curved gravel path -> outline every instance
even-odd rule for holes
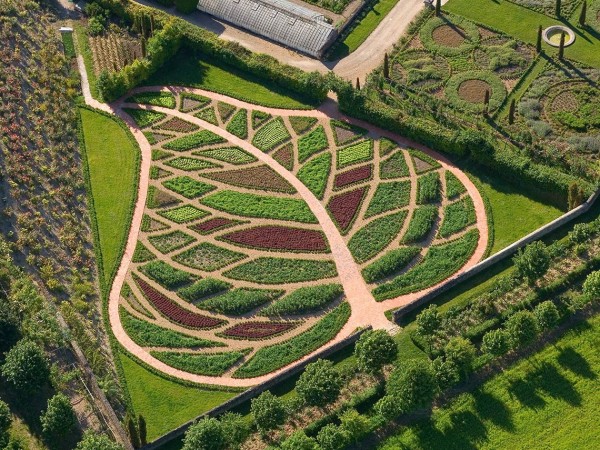
[[[295,188],[317,218],[329,242],[338,273],[352,311],[350,319],[334,339],[313,354],[335,344],[349,335],[358,328],[370,325],[377,329],[391,329],[396,326],[385,317],[385,311],[413,302],[437,286],[415,293],[382,302],[376,302],[361,275],[359,267],[355,262],[344,240],[323,205],[305,185],[270,156],[219,127],[177,110],[160,107],[125,103],[122,99],[111,105],[100,103],[91,97],[82,58],[78,57],[82,79],[82,89],[86,103],[95,108],[117,115],[126,123],[141,148],[141,166],[138,195],[124,254],[109,294],[109,319],[114,335],[122,346],[138,358],[163,373],[185,380],[200,383],[239,387],[247,387],[262,383],[309,358],[312,353],[290,365],[264,376],[242,379],[226,376],[218,377],[195,375],[170,367],[153,357],[129,337],[121,324],[119,312],[119,297],[137,242],[145,205],[151,165],[151,147],[146,138],[122,108],[129,107],[158,111],[187,120],[215,133],[242,148],[275,170]],[[335,118],[359,125],[372,132],[395,139],[402,145],[419,148],[438,160],[444,168],[455,174],[465,186],[474,203],[480,239],[476,251],[462,270],[467,269],[482,259],[488,242],[487,220],[483,201],[479,193],[467,176],[442,156],[411,141],[358,120],[347,118],[339,113],[334,102],[330,100],[317,110],[309,111],[284,110],[254,105],[219,94],[198,89],[187,89],[171,87],[145,87],[136,89],[132,93],[162,90],[170,91],[176,94],[182,92],[193,92],[220,101],[225,101],[237,107],[262,111],[274,115],[285,116],[302,115],[320,118]]]

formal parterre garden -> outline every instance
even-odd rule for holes
[[[164,91],[137,94],[127,99],[127,111],[152,145],[152,165],[144,215],[135,253],[119,300],[121,320],[129,336],[159,361],[192,374],[244,378],[264,375],[288,365],[327,343],[336,336],[351,315],[327,238],[312,210],[283,174],[287,171],[303,183],[326,209],[378,302],[424,289],[445,280],[467,263],[478,244],[474,203],[457,177],[432,157],[415,149],[402,148],[392,140],[370,135],[363,129],[337,120],[289,115],[282,117],[240,108],[191,93],[176,95]],[[222,136],[239,137],[273,159],[266,163]],[[136,103],[178,109],[178,115],[134,108]],[[221,136],[203,127],[195,118],[221,128]]]

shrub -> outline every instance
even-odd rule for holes
[[[245,109],[240,109],[233,117],[227,126],[226,130],[236,136],[242,139],[246,139],[248,135],[248,111]]]
[[[436,395],[437,387],[430,361],[418,360],[409,360],[398,366],[393,370],[386,384],[386,393],[396,400],[399,411],[406,413],[420,407],[428,405]]]
[[[555,304],[551,301],[544,301],[536,306],[533,312],[535,316],[537,324],[539,330],[545,331],[550,329],[557,325],[560,317],[558,309]]]
[[[220,417],[220,420],[227,442],[229,448],[234,449],[238,449],[250,434],[250,425],[247,420],[239,414],[235,413],[227,412]]]
[[[317,440],[322,450],[342,450],[348,445],[349,441],[347,434],[342,428],[337,426],[333,424],[327,424],[320,430],[317,436]]]
[[[123,447],[116,443],[110,440],[106,435],[102,434],[98,434],[91,430],[89,430],[84,433],[82,440],[77,444],[76,450],[123,450]]]
[[[32,341],[26,340],[20,340],[6,355],[4,363],[2,367],[2,375],[9,383],[13,387],[18,391],[27,394],[35,392],[45,385],[48,380],[49,372],[48,362],[42,349]]]
[[[339,418],[341,423],[341,428],[348,436],[351,441],[357,442],[369,432],[370,428],[370,424],[368,418],[360,414],[354,409],[351,408],[342,413]]]
[[[332,361],[320,359],[313,363],[307,365],[305,369],[296,383],[296,390],[300,398],[309,405],[322,407],[336,400],[340,392],[342,381],[339,374],[333,366]]]
[[[431,231],[434,225],[438,215],[438,208],[433,205],[426,205],[417,208],[414,212],[407,231],[402,240],[403,243],[409,243],[418,242],[424,239]]]
[[[0,448],[4,448],[8,444],[9,438],[8,432],[12,422],[12,418],[10,410],[8,406],[4,401],[0,400]]]
[[[175,97],[169,92],[143,92],[145,93],[140,93],[126,99],[125,102],[130,103],[135,103],[152,105],[162,107],[171,108],[175,108],[176,104]]]
[[[187,14],[188,14],[197,10],[198,1],[194,0],[174,0],[174,3],[177,11]]]
[[[439,230],[439,235],[442,237],[448,237],[460,231],[476,222],[476,215],[472,199],[468,197],[464,199],[450,204],[445,207],[444,218]]]
[[[20,329],[20,321],[10,304],[7,300],[0,298],[0,355],[2,355],[12,347],[19,339],[21,334]]]
[[[532,284],[546,273],[550,266],[550,262],[551,258],[548,250],[545,244],[540,241],[536,241],[526,246],[524,250],[521,250],[512,258],[518,275],[522,278],[526,278],[530,284]]]
[[[442,323],[442,317],[438,309],[437,305],[430,305],[418,314],[416,318],[416,333],[420,336],[429,344],[429,352],[431,352],[434,339]]]
[[[431,172],[418,178],[417,183],[417,203],[420,204],[435,203],[439,201],[441,196],[440,185],[440,178],[438,172]]]
[[[453,362],[457,367],[465,375],[472,370],[472,366],[476,355],[476,350],[473,344],[467,339],[460,337],[455,337],[448,342],[444,348],[445,359]]]
[[[509,349],[509,336],[506,330],[499,329],[489,331],[483,336],[482,341],[481,349],[483,353],[488,353],[494,356],[500,356],[506,353]]]
[[[251,412],[258,429],[263,433],[283,424],[286,418],[286,410],[285,406],[280,398],[275,396],[269,391],[265,391],[257,397],[251,400]]]
[[[47,408],[40,418],[44,435],[52,441],[57,441],[67,436],[75,427],[77,423],[77,419],[75,413],[68,397],[61,393],[58,393],[48,400]]]
[[[369,373],[379,373],[385,364],[389,364],[396,360],[398,353],[398,348],[396,343],[390,335],[385,330],[370,330],[363,333],[356,344],[354,353],[357,359],[357,363],[360,370]]]
[[[600,271],[596,271],[589,274],[586,279],[583,285],[583,293],[591,300],[596,301],[600,300]]]
[[[205,300],[198,306],[203,309],[223,314],[236,315],[244,314],[280,296],[283,291],[273,290],[268,290],[249,288],[238,288],[218,296]]]
[[[460,369],[454,361],[453,359],[449,359],[438,357],[432,361],[432,369],[434,373],[436,381],[441,391],[447,389],[455,385],[460,381],[461,377]]]
[[[284,441],[280,445],[281,450],[318,450],[317,442],[313,438],[306,436],[303,430],[298,430],[289,437]]]
[[[224,450],[227,445],[227,436],[224,432],[222,424],[215,418],[206,417],[191,425],[190,427],[186,432],[184,437],[182,450]]]
[[[538,331],[535,316],[530,311],[520,311],[509,317],[505,324],[505,328],[508,334],[509,342],[512,349],[516,348],[520,346],[524,346],[532,342],[536,337]]]

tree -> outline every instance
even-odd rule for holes
[[[559,46],[558,57],[559,60],[563,60],[564,56],[564,52],[565,42],[566,33],[562,32],[561,33]]]
[[[556,0],[555,5],[555,15],[556,17],[560,17],[561,15],[561,0]]]
[[[462,337],[455,337],[447,343],[444,349],[446,360],[452,361],[465,376],[471,371],[473,362],[476,354],[476,350],[473,344],[468,340]]]
[[[526,246],[524,250],[520,250],[513,259],[518,275],[522,278],[526,278],[531,285],[546,273],[549,268],[551,257],[545,244],[540,241],[536,241]]]
[[[538,54],[542,52],[542,34],[543,32],[542,25],[539,25],[538,30],[536,46],[536,50]]]
[[[429,344],[429,353],[431,354],[434,339],[438,329],[441,325],[441,316],[436,305],[431,305],[416,316],[416,333],[420,336]]]
[[[569,185],[568,192],[568,203],[569,211],[581,205],[585,200],[585,193],[584,191],[577,182],[574,182]]]
[[[77,445],[76,450],[124,450],[122,446],[116,443],[109,439],[106,435],[102,434],[98,434],[90,430],[89,430],[84,433],[83,438]]]
[[[395,398],[398,403],[398,407],[401,412],[405,413],[426,405],[432,401],[437,391],[437,386],[432,368],[429,361],[415,360],[409,360],[398,366],[392,372],[386,384],[386,390],[387,394]]]
[[[385,79],[389,79],[390,75],[389,70],[389,58],[387,52],[384,55],[383,75]]]
[[[356,90],[360,90],[361,89],[360,80],[357,76],[356,83]]]
[[[375,409],[379,414],[385,418],[390,421],[394,419],[398,416],[403,412],[400,408],[399,403],[395,397],[390,395],[384,395],[375,405]]]
[[[347,433],[340,427],[333,424],[328,424],[321,429],[317,435],[317,440],[322,450],[342,450],[348,445],[349,441]]]
[[[356,344],[354,352],[357,360],[359,370],[369,373],[380,373],[383,366],[396,360],[398,353],[398,348],[396,343],[392,337],[384,330],[370,330],[363,333]]]
[[[285,440],[280,446],[280,450],[317,450],[318,448],[316,441],[312,438],[308,437],[302,430],[298,430]]]
[[[514,98],[513,98],[510,103],[509,109],[508,120],[511,125],[514,123],[516,106],[516,102]]]
[[[336,400],[339,395],[341,387],[341,379],[332,362],[328,360],[319,360],[308,365],[296,383],[296,390],[300,398],[304,400],[308,405],[315,406],[324,406]]]
[[[436,0],[435,7],[435,16],[438,17],[441,15],[441,0]]]
[[[537,326],[539,330],[548,330],[554,327],[558,322],[560,317],[559,312],[555,304],[551,301],[544,301],[535,307],[533,312],[536,318]]]
[[[39,389],[48,381],[49,373],[48,363],[45,355],[41,348],[31,341],[22,339],[7,353],[4,365],[2,367],[2,374],[11,385],[17,390],[23,393],[31,393]]]
[[[453,360],[440,357],[436,357],[432,362],[432,367],[436,381],[441,391],[447,389],[455,385],[460,381],[461,377],[459,368]]]
[[[220,417],[221,425],[226,438],[228,447],[231,448],[239,448],[246,439],[250,433],[250,426],[246,420],[239,414],[235,413],[227,412]]]
[[[58,393],[48,400],[47,408],[40,418],[44,435],[52,441],[57,441],[67,436],[75,427],[77,423],[77,419],[75,413],[68,397],[61,393]]]
[[[600,300],[600,271],[594,271],[588,275],[583,285],[583,294],[587,297],[592,301],[596,301]]]
[[[505,330],[501,329],[498,329],[489,331],[483,336],[481,348],[482,352],[490,354],[494,356],[500,356],[504,354],[508,351],[509,347],[509,339],[508,334]]]
[[[487,89],[484,94],[484,108],[483,112],[484,116],[487,116],[489,112],[490,93],[489,89],[488,91]]]
[[[346,432],[348,437],[355,442],[358,442],[367,432],[368,434],[370,424],[368,418],[360,414],[354,409],[351,408],[342,413],[339,418],[340,418],[341,426],[342,430]]]
[[[274,396],[271,392],[266,391],[256,398],[252,399],[251,404],[251,411],[257,426],[260,431],[263,432],[273,429],[282,424],[283,424],[286,418],[286,410],[281,398]]]
[[[8,406],[4,401],[0,400],[0,448],[4,448],[8,444],[9,440],[9,435],[8,431],[11,425],[12,419],[10,410]]]
[[[134,419],[131,415],[127,414],[125,418],[125,424],[130,441],[134,448],[138,448],[141,447],[139,434],[138,429],[136,423]]]
[[[16,344],[20,337],[20,324],[17,316],[12,309],[10,304],[7,300],[0,298],[0,355],[3,354]]]
[[[139,416],[138,414],[138,429],[140,441],[140,444],[143,446],[147,444],[147,425],[144,417],[140,414]]]
[[[580,13],[578,22],[579,22],[580,27],[584,28],[586,24],[587,4],[587,2],[588,1],[584,0],[582,6]]]
[[[505,326],[508,336],[509,343],[512,349],[529,344],[536,338],[537,332],[537,324],[533,313],[526,311],[519,311],[511,316],[506,322]]]
[[[227,442],[225,434],[222,425],[217,419],[205,417],[194,424],[185,432],[184,443],[182,450],[222,450],[226,448]]]

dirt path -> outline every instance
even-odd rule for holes
[[[199,383],[243,387],[259,384],[268,380],[290,367],[290,365],[264,376],[248,379],[239,379],[228,376],[217,377],[194,375],[168,366],[150,355],[147,350],[137,345],[126,333],[121,323],[119,313],[119,299],[122,286],[127,274],[136,245],[146,202],[151,162],[151,147],[143,133],[137,128],[130,117],[122,111],[122,107],[134,107],[162,112],[194,123],[223,137],[233,144],[242,148],[275,170],[296,189],[316,217],[329,242],[338,273],[352,311],[350,319],[334,339],[314,353],[331,346],[348,336],[357,328],[370,325],[376,328],[391,329],[395,326],[384,315],[385,311],[414,301],[436,287],[382,302],[376,302],[361,275],[359,267],[355,262],[344,240],[323,205],[305,185],[270,156],[219,127],[177,110],[152,106],[127,104],[121,100],[112,105],[100,103],[91,97],[83,60],[79,57],[78,62],[82,78],[82,89],[86,103],[95,108],[117,115],[126,123],[141,148],[141,167],[138,196],[124,254],[109,295],[109,318],[113,332],[120,344],[137,357],[157,370],[178,378]],[[483,199],[468,177],[439,154],[396,135],[360,121],[348,118],[339,113],[331,100],[318,110],[308,111],[283,110],[258,106],[218,94],[198,89],[185,89],[169,87],[143,87],[132,92],[168,90],[177,94],[183,91],[196,93],[218,101],[225,101],[239,108],[254,109],[281,116],[302,115],[326,119],[336,118],[360,125],[372,132],[394,139],[402,145],[421,149],[440,161],[442,167],[454,173],[464,184],[475,205],[477,224],[480,234],[477,250],[462,270],[469,268],[483,258],[488,239],[487,224]],[[312,353],[292,364],[299,364],[310,357]]]

